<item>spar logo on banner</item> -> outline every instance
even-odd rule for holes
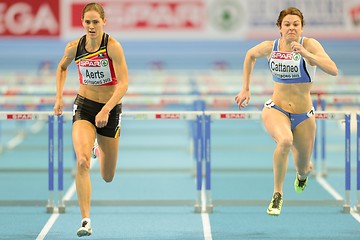
[[[133,0],[105,1],[104,0],[99,2],[104,8],[107,20],[107,28],[112,31],[121,30],[125,30],[129,31],[134,30],[197,30],[205,27],[206,17],[206,8],[204,0]],[[81,22],[81,13],[85,4],[80,1],[74,1],[71,7],[72,19],[71,27],[76,28],[82,27]]]
[[[33,36],[60,36],[59,0],[44,1],[38,0],[2,0],[0,3],[0,36],[24,36],[28,37]]]
[[[355,6],[350,9],[350,14],[352,21],[353,25],[356,26],[360,27],[360,5],[356,6]]]

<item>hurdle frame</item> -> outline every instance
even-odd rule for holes
[[[212,120],[252,120],[261,118],[261,111],[242,111],[244,112],[236,111],[205,111],[204,113],[206,121],[207,126],[205,126],[205,145],[204,147],[206,163],[206,193],[207,191],[206,197],[208,198],[203,201],[206,202],[206,208],[209,213],[213,212],[214,205],[211,196],[211,145],[210,138],[211,124]],[[328,112],[324,111],[318,111],[314,113],[317,120],[340,120],[344,119],[345,123],[345,192],[345,196],[343,206],[343,213],[350,213],[351,208],[350,204],[351,176],[351,143],[350,126],[351,114],[347,112],[337,111]],[[229,201],[220,201],[224,205],[228,204],[232,205],[236,205],[240,203],[234,200]],[[244,204],[243,200],[240,204]]]
[[[205,212],[209,213],[213,212],[214,205],[211,196],[211,121],[215,119],[212,115],[216,115],[220,119],[250,120],[260,119],[260,111],[157,111],[147,111],[145,112],[127,112],[122,114],[123,119],[132,120],[189,120],[196,121],[196,128],[197,132],[196,137],[196,177],[197,183],[196,185],[197,195],[194,206],[194,212],[197,213]],[[48,186],[49,194],[46,209],[47,213],[52,213],[56,207],[54,201],[54,147],[55,143],[54,138],[54,124],[55,118],[52,112],[47,112],[43,111],[37,112],[0,112],[0,120],[48,120],[48,169],[49,173]],[[340,111],[326,112],[328,111],[319,111],[314,114],[317,120],[340,120],[344,119],[345,125],[345,195],[343,208],[343,212],[349,213],[351,209],[350,205],[351,175],[351,143],[350,128],[351,116],[348,112]],[[65,212],[65,201],[63,201],[63,129],[64,119],[72,119],[72,112],[65,112],[63,115],[57,116],[58,126],[58,184],[59,198],[58,207],[59,213]],[[360,208],[360,172],[359,135],[360,115],[358,112],[357,117],[357,186],[358,202],[356,206],[359,211]],[[203,183],[203,164],[205,167],[205,180]],[[236,202],[231,203],[236,205]]]
[[[202,189],[203,155],[203,111],[130,111],[128,112],[124,112],[120,115],[122,120],[170,120],[182,120],[191,121],[194,127],[193,143],[194,155],[196,166],[196,197],[194,205],[194,213],[201,213],[203,205]],[[181,205],[188,204],[186,200],[173,202],[160,200],[159,202],[144,200],[131,201],[125,200],[112,200],[114,201],[108,201],[118,205],[129,205],[127,206],[136,205],[157,205],[161,204],[166,205]],[[72,112],[64,112],[62,116],[58,116],[61,120],[61,124],[63,123],[62,118],[63,115],[65,120],[72,120]],[[58,204],[63,207],[65,213],[65,204],[75,205],[74,201],[62,201]],[[92,205],[106,205],[105,201],[99,202],[92,201]],[[63,181],[63,171],[59,171],[59,181]],[[61,160],[58,164],[62,164]]]
[[[360,212],[360,113],[356,113],[357,128],[356,135],[356,146],[357,144],[356,153],[357,170],[356,175],[357,173],[357,199],[356,208],[355,208],[357,212]]]

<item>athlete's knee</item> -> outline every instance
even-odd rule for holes
[[[102,176],[103,180],[108,183],[112,182],[114,177],[114,173],[103,173]]]
[[[90,159],[86,158],[86,156],[84,155],[80,157],[79,157],[77,161],[77,163],[78,171],[82,172],[86,172],[90,171]]]
[[[293,139],[290,137],[286,137],[279,139],[277,144],[282,150],[282,151],[286,152],[290,151],[291,148],[293,144]]]

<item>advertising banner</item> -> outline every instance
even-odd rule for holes
[[[59,0],[44,1],[42,0],[1,0],[0,5],[0,37],[60,37],[60,15]]]
[[[360,39],[360,0],[303,0],[299,1],[289,0],[274,1],[266,0],[100,0],[97,2],[103,5],[107,21],[105,31],[118,38],[124,39],[147,40],[215,40],[262,39],[274,38],[279,36],[279,32],[275,23],[281,10],[291,6],[297,7],[303,12],[305,20],[304,35],[308,37],[331,39]],[[82,8],[90,1],[80,0],[0,0],[0,37],[59,37],[67,40],[79,37],[84,31],[81,22]]]
[[[104,8],[107,20],[105,30],[113,35],[128,38],[150,38],[154,39],[173,38],[186,38],[198,35],[199,36],[204,33],[207,26],[207,8],[205,0],[118,0],[110,1],[102,0],[100,2]],[[72,12],[71,21],[65,22],[63,30],[65,36],[72,36],[84,30],[81,24],[81,11],[85,4],[84,1],[73,1],[69,6],[62,6]]]
[[[303,13],[305,19],[304,36],[333,39],[360,39],[360,2],[356,0],[303,0],[299,1],[287,0],[278,1],[260,0],[132,0],[101,0],[100,2],[104,7],[108,22],[105,30],[113,35],[123,39],[174,39],[178,40],[187,39],[193,40],[200,39],[261,39],[279,37],[279,32],[275,23],[281,10],[291,6],[299,8]],[[63,24],[63,36],[66,38],[78,36],[82,29],[81,22],[81,11],[86,2],[79,0],[68,0],[68,4],[64,5],[65,13],[72,13],[71,17],[65,17],[61,19],[72,19]]]

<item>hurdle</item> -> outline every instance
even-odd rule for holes
[[[75,205],[76,203],[69,201],[65,201],[63,195],[64,178],[63,157],[63,126],[64,122],[72,119],[72,112],[64,112],[62,115],[54,117],[53,112],[38,111],[40,112],[25,112],[16,111],[12,112],[0,112],[0,120],[40,120],[48,122],[48,198],[46,206],[46,213],[53,213],[57,209],[59,213],[65,213],[66,204]],[[196,131],[194,143],[196,147],[194,156],[196,161],[196,197],[194,201],[191,201],[194,207],[194,212],[199,214],[202,210],[202,177],[203,131],[203,111],[159,111],[135,112],[130,112],[122,113],[122,119],[125,120],[183,120],[195,122],[194,126]],[[190,201],[183,200],[177,201],[151,201],[141,200],[133,202],[125,200],[123,201],[109,201],[110,204],[135,205],[186,205],[191,204]],[[55,204],[54,191],[55,193],[55,178],[55,145],[57,142],[57,162],[58,200],[58,204]],[[56,120],[57,122],[57,135],[54,130]],[[103,202],[96,203],[93,205],[107,205]]]
[[[143,120],[169,120],[173,121],[182,120],[189,121],[194,123],[194,139],[193,143],[194,155],[196,163],[196,198],[194,202],[192,201],[195,213],[201,213],[203,204],[202,201],[202,171],[203,137],[203,111],[131,111],[129,112],[123,112],[121,116],[122,120],[140,121]],[[190,202],[185,200],[181,201],[165,201],[140,200],[114,200],[106,202],[102,201],[97,202],[95,200],[91,202],[94,205],[101,205],[101,206],[109,204],[122,205],[161,205],[186,205],[191,204]],[[62,200],[61,205],[65,210],[65,205],[76,205],[76,203],[70,200]],[[59,167],[59,186],[63,186],[63,171],[61,167]],[[63,112],[64,120],[68,120],[72,119],[72,112]],[[62,124],[61,120],[58,124]],[[58,136],[62,136],[61,132]],[[61,160],[58,164],[62,164]],[[62,128],[58,128],[62,131]]]
[[[354,96],[345,91],[345,92],[341,94],[333,93],[321,92],[317,93],[317,98],[313,100],[313,105],[316,110],[326,111],[329,105],[334,106],[337,108],[344,106],[359,106],[360,102],[360,97],[356,95]],[[319,141],[316,137],[314,146],[313,159],[315,163],[318,157],[317,148],[318,142],[320,142],[321,160],[321,170],[320,174],[323,176],[327,176],[326,157],[326,145],[325,143],[326,139],[325,135],[326,129],[326,121],[321,121],[319,129],[321,133],[316,135],[319,136]],[[313,175],[317,174],[316,173],[316,164],[314,164],[313,169]],[[318,133],[318,128],[317,131]]]
[[[356,152],[357,170],[357,201],[356,208],[357,212],[360,212],[360,113],[358,113],[356,114],[357,126],[356,142],[357,146]]]
[[[211,196],[211,122],[217,120],[259,120],[261,116],[261,111],[248,111],[244,112],[234,111],[226,111],[222,112],[218,111],[159,111],[148,111],[146,112],[126,112],[121,115],[124,120],[188,120],[196,122],[195,128],[196,132],[194,145],[196,162],[196,187],[197,195],[195,200],[194,209],[194,213],[202,213],[205,205],[205,212],[212,213],[214,205]],[[54,195],[54,144],[54,125],[55,119],[52,112],[0,112],[0,120],[48,120],[48,174],[49,180],[48,185],[49,195],[46,207],[47,213],[51,213],[55,210]],[[350,212],[351,168],[350,153],[351,149],[350,138],[350,125],[351,115],[346,112],[330,112],[320,111],[315,114],[316,119],[321,120],[345,120],[345,196],[343,208],[343,212]],[[73,117],[71,112],[65,112],[62,116],[57,116],[58,128],[58,189],[59,196],[58,209],[60,213],[65,212],[65,204],[75,204],[71,202],[63,200],[63,126],[64,120],[69,120]],[[358,166],[358,184],[357,188],[358,192],[358,198],[360,199],[360,169]],[[123,204],[137,205],[142,204],[146,204],[146,201],[135,203],[131,203],[126,200]],[[357,148],[358,154],[357,159],[359,167],[359,131],[357,137],[358,144]],[[205,180],[203,183],[203,163],[205,166]],[[158,204],[170,205],[175,204],[164,201]],[[113,201],[113,203],[119,204],[121,201]],[[183,205],[185,201],[177,202]],[[235,200],[231,204],[238,204]],[[359,114],[357,117],[359,127]],[[205,196],[202,195],[205,190]]]
[[[325,121],[320,121],[320,124],[318,118],[316,121],[318,126],[319,124],[320,128],[316,128],[316,135],[314,143],[313,154],[313,166],[312,175],[316,177],[318,170],[317,162],[318,158],[318,152],[317,150],[318,142],[320,142],[321,160],[321,168],[320,173],[323,177],[327,175],[326,162],[326,139],[325,135],[326,129]],[[326,105],[325,100],[321,99],[320,95],[318,95],[318,98],[313,100],[313,105],[315,109],[315,111],[322,110],[320,111],[325,111]],[[319,135],[319,131],[320,129],[320,133]]]
[[[261,111],[246,111],[242,112],[236,111],[226,111],[222,112],[218,111],[205,111],[204,114],[205,121],[204,146],[205,165],[206,177],[205,181],[206,195],[206,199],[203,201],[206,202],[206,209],[209,213],[213,211],[214,203],[215,201],[211,199],[211,143],[210,139],[211,131],[211,122],[221,120],[259,120],[261,117]],[[345,190],[345,196],[343,206],[343,213],[349,213],[351,208],[350,209],[351,171],[351,165],[350,161],[351,149],[350,138],[351,140],[350,131],[350,123],[351,115],[346,112],[331,112],[319,111],[315,113],[315,118],[318,120],[345,120]],[[232,200],[227,202],[226,200],[218,201],[218,203],[226,205],[227,204],[233,205],[244,204],[249,204],[249,202],[240,201]],[[309,201],[309,203],[314,204],[314,201]]]
[[[54,198],[54,151],[55,147],[54,138],[54,123],[55,119],[52,112],[25,112],[16,111],[12,112],[0,112],[0,120],[9,120],[24,121],[29,120],[44,121],[48,121],[48,198],[46,206],[46,213],[50,213],[54,212],[55,207]],[[62,154],[62,145],[58,145],[59,149],[58,150],[59,154]],[[58,190],[62,190],[62,186],[58,185]],[[61,206],[58,210],[62,211]]]

